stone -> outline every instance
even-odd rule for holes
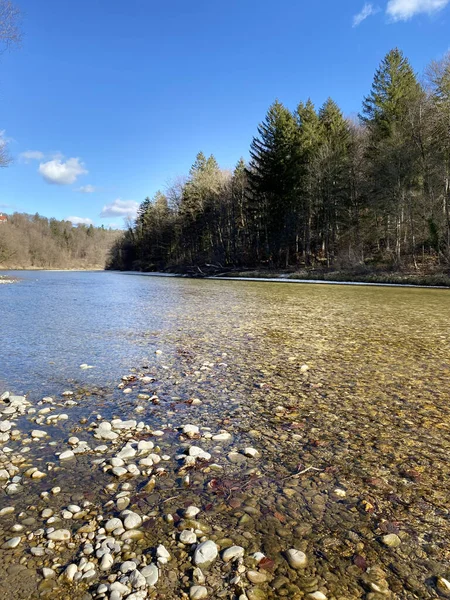
[[[327,599],[326,595],[319,591],[315,591],[317,592],[309,593],[306,597],[312,600],[327,600]]]
[[[299,550],[293,549],[289,549],[286,553],[286,557],[289,564],[293,569],[298,569],[306,567],[307,563],[307,559],[306,554]]]
[[[213,435],[212,438],[213,441],[227,441],[231,439],[232,437],[230,433],[226,432],[221,432],[221,433]]]
[[[152,563],[152,564],[149,565],[141,569],[141,574],[145,577],[147,585],[150,586],[155,586],[158,580],[159,576],[159,572],[157,566]]]
[[[135,590],[136,589],[145,588],[146,584],[146,579],[141,573],[139,570],[135,569],[131,573],[129,577],[129,582]]]
[[[240,546],[232,546],[228,548],[222,553],[222,558],[224,562],[229,562],[238,558],[240,558],[244,556],[244,548]]]
[[[142,523],[142,518],[137,514],[133,512],[129,512],[126,516],[124,520],[124,525],[125,529],[130,530],[138,528]]]
[[[13,537],[5,542],[1,547],[3,549],[13,549],[17,547],[20,543],[22,538],[20,537]]]
[[[122,563],[120,567],[120,571],[125,574],[126,574],[136,569],[137,567],[136,563],[133,561],[126,561]]]
[[[47,538],[50,540],[55,541],[66,541],[70,540],[71,536],[71,534],[69,530],[63,529],[59,529],[61,530],[57,530],[50,532],[52,533],[47,534]]]
[[[190,519],[194,518],[200,513],[200,509],[192,505],[188,507],[187,507],[184,512],[184,516],[188,519]]]
[[[3,515],[11,514],[15,511],[15,507],[11,506],[7,506],[9,507],[5,507],[0,510],[0,517],[5,516]]]
[[[47,432],[40,430],[33,430],[31,433],[31,437],[35,439],[41,439],[47,436]]]
[[[68,581],[73,581],[74,577],[78,570],[77,565],[75,564],[70,564],[65,570],[63,574],[63,578],[64,578]]]
[[[197,437],[199,437],[200,433],[199,427],[194,425],[188,424],[183,427],[182,431],[184,435],[191,439]]]
[[[122,449],[115,457],[123,460],[126,460],[132,458],[136,455],[136,450],[130,446],[126,444]]]
[[[114,559],[113,556],[109,553],[105,554],[104,554],[101,560],[100,565],[100,570],[105,571],[110,570],[114,563]]]
[[[383,536],[382,536],[381,540],[384,545],[388,547],[395,548],[399,547],[401,543],[401,541],[399,537],[395,534],[388,534]]]
[[[203,586],[195,585],[190,588],[189,593],[189,598],[192,600],[200,600],[204,599],[208,597],[208,593],[207,588]]]
[[[141,456],[150,452],[154,447],[154,443],[151,441],[140,440],[138,443],[137,450],[139,456]]]
[[[128,471],[126,468],[122,467],[114,467],[112,470],[112,472],[115,476],[120,477],[121,477],[128,473]]]
[[[257,584],[264,583],[267,579],[267,577],[265,573],[258,571],[253,570],[249,570],[247,573],[247,577],[249,581],[255,584]]]
[[[199,458],[205,460],[210,460],[211,458],[211,454],[196,446],[191,446],[189,449],[189,456],[196,458]]]
[[[246,447],[243,452],[245,456],[249,457],[254,458],[258,457],[260,453],[254,448],[250,447]]]
[[[187,545],[195,544],[197,541],[197,535],[191,530],[184,530],[180,533],[179,540],[180,542]]]
[[[123,527],[122,521],[118,518],[113,518],[109,520],[108,520],[106,524],[105,523],[105,528],[107,532],[111,532],[115,530],[116,529]]]
[[[59,460],[69,460],[73,458],[74,458],[75,455],[73,451],[69,450],[62,452],[59,456]]]
[[[207,569],[216,559],[218,555],[218,547],[212,540],[208,540],[198,545],[195,551],[193,560],[195,565],[201,568]]]
[[[42,572],[44,579],[51,579],[56,577],[56,573],[53,569],[44,567],[42,570]]]
[[[169,561],[171,558],[171,556],[167,549],[166,549],[164,545],[160,544],[159,544],[156,550],[156,555],[160,562],[164,563],[165,562]]]

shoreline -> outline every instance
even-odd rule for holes
[[[300,277],[286,276],[286,274],[281,274],[277,276],[270,276],[263,274],[252,274],[252,276],[246,276],[242,274],[195,276],[187,274],[179,273],[149,272],[133,271],[110,271],[117,273],[155,277],[173,277],[193,279],[217,280],[222,281],[228,280],[233,281],[280,283],[313,284],[343,285],[350,286],[367,286],[405,288],[434,289],[439,289],[446,290],[450,289],[450,278],[449,285],[434,285],[431,280],[433,276],[429,276],[430,278],[430,283],[408,281],[403,283],[397,282],[364,280],[364,277],[353,280],[326,279],[310,278],[304,276]]]

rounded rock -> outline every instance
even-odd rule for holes
[[[295,549],[289,549],[286,553],[286,557],[289,564],[293,569],[298,569],[306,567],[307,563],[307,558],[305,553],[299,550]]]

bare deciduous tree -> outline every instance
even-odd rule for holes
[[[11,47],[20,44],[22,37],[20,27],[20,20],[21,14],[19,8],[13,4],[10,0],[0,0],[0,53]]]
[[[11,47],[19,45],[21,41],[20,19],[21,15],[19,8],[13,4],[10,0],[0,0],[0,54]],[[4,137],[3,133],[0,129],[0,167],[5,167],[9,164],[11,160],[7,150],[7,142]]]

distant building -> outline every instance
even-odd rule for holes
[[[0,213],[0,224],[5,223],[8,221],[7,216],[2,213]]]

